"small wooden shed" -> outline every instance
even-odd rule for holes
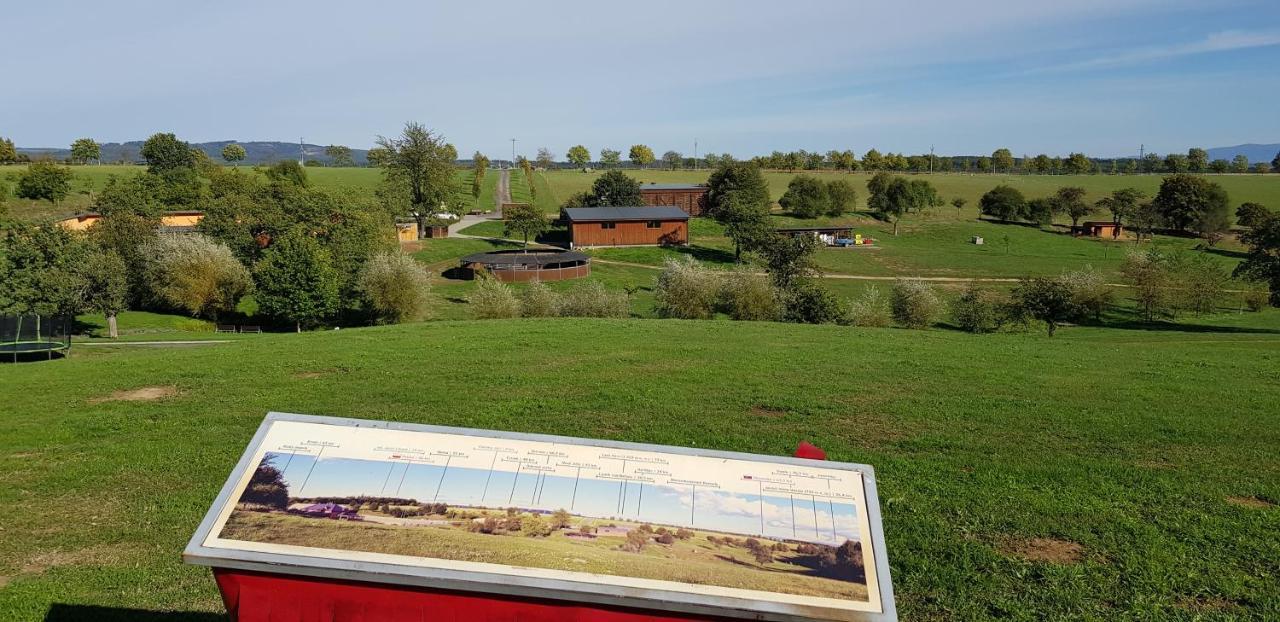
[[[689,215],[679,208],[672,206],[630,206],[626,207],[562,208],[561,219],[568,224],[572,247],[652,245],[683,245],[688,243],[688,225]]]
[[[1123,233],[1123,227],[1120,223],[1116,223],[1111,221],[1086,221],[1073,228],[1072,232],[1074,236],[1097,237],[1109,237],[1115,239],[1120,237]]]

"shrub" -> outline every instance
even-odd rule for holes
[[[888,303],[882,291],[878,286],[873,285],[866,288],[858,299],[852,302],[850,306],[850,322],[856,326],[885,327],[890,325],[890,311]]]
[[[1013,289],[1013,297],[1026,316],[1044,322],[1050,337],[1055,334],[1058,324],[1073,317],[1077,312],[1072,300],[1072,290],[1059,278],[1037,277],[1023,280]]]
[[[830,203],[827,215],[835,217],[854,211],[856,204],[856,191],[850,183],[840,178],[827,183],[827,192]]]
[[[639,529],[633,529],[627,533],[626,540],[621,546],[622,550],[630,552],[638,552],[642,551],[649,541],[650,537],[649,533]]]
[[[507,285],[488,275],[478,277],[475,289],[468,295],[467,300],[472,309],[473,316],[477,319],[497,319],[514,318],[520,315],[520,303]]]
[[[675,532],[675,536],[677,539],[686,540],[690,538],[694,535],[694,532],[688,529],[684,528],[680,528]]]
[[[521,530],[526,537],[546,537],[552,532],[552,528],[549,522],[538,514],[530,514],[522,517],[520,523]]]
[[[664,268],[658,278],[655,293],[655,308],[660,317],[683,319],[707,319],[713,316],[722,285],[721,273],[706,267],[688,256],[677,259],[667,259],[664,264]]]
[[[1147,321],[1152,321],[1157,317],[1170,314],[1172,310],[1172,300],[1170,287],[1172,283],[1171,271],[1169,270],[1167,256],[1154,249],[1132,251],[1121,265],[1121,272],[1125,277],[1133,292],[1139,311]]]
[[[803,281],[794,283],[787,293],[784,319],[789,322],[814,324],[835,323],[846,325],[850,323],[849,310],[845,303],[824,287],[811,281]]]
[[[430,273],[409,255],[397,252],[383,252],[375,255],[367,261],[358,278],[357,287],[370,305],[382,320],[392,323],[422,318],[427,311],[430,289]]]
[[[51,159],[40,159],[31,163],[26,170],[19,173],[16,186],[16,196],[33,200],[47,200],[56,204],[70,194],[73,174],[69,167],[56,165]]]
[[[1266,283],[1258,282],[1246,282],[1244,291],[1242,295],[1244,304],[1247,309],[1252,312],[1259,312],[1267,307],[1269,300],[1269,290]]]
[[[815,218],[832,211],[831,197],[826,186],[819,179],[806,175],[797,175],[789,182],[787,190],[779,200],[779,204],[794,215],[801,218]]]
[[[970,284],[962,294],[951,303],[952,321],[963,330],[973,333],[988,333],[997,330],[1002,323],[1001,304],[996,294],[990,290],[980,287],[975,284]]]
[[[671,545],[675,542],[675,538],[669,533],[665,533],[657,536],[656,541],[661,544],[667,545]]]
[[[630,304],[629,297],[625,292],[609,291],[600,282],[591,281],[577,286],[568,291],[561,300],[560,314],[564,317],[588,317],[611,318],[627,317],[630,312]]]
[[[900,279],[895,282],[891,291],[891,311],[893,319],[900,325],[909,328],[920,329],[928,327],[935,322],[941,308],[941,304],[933,288],[925,282],[915,279]]]
[[[232,311],[241,298],[253,288],[253,281],[248,271],[227,246],[200,235],[184,236],[162,236],[149,243],[142,250],[146,276],[156,298],[163,303],[197,316],[217,317],[219,313]]]
[[[521,316],[526,317],[554,317],[559,315],[559,296],[545,284],[535,279],[520,295]]]
[[[1177,285],[1174,294],[1174,304],[1177,309],[1199,314],[1212,313],[1217,307],[1222,298],[1230,276],[1218,261],[1203,253],[1180,253],[1172,257],[1171,268],[1173,272],[1173,280]]]
[[[723,273],[723,282],[720,292],[720,308],[734,320],[759,321],[776,321],[782,316],[782,302],[778,291],[766,276],[752,273],[744,268]]]

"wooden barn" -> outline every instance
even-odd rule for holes
[[[562,208],[561,219],[568,225],[572,247],[647,245],[683,245],[688,243],[688,225],[689,215],[680,208],[672,206],[635,206],[629,207]]]
[[[1123,233],[1123,225],[1110,221],[1086,221],[1073,228],[1072,233],[1076,236],[1095,237],[1099,238],[1108,237],[1115,239],[1120,237]]]
[[[708,186],[696,184],[668,184],[650,183],[641,185],[641,196],[645,205],[652,206],[677,206],[690,216],[703,216],[707,210],[707,200]]]

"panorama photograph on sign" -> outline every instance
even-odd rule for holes
[[[574,582],[718,596],[854,612],[881,612],[862,472],[843,468],[713,457],[658,451],[443,433],[348,427],[293,421],[271,422],[219,513],[203,546],[350,561],[382,561],[407,566],[560,579]]]

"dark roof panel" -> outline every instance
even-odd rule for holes
[[[638,221],[661,220],[689,220],[689,215],[679,208],[671,206],[630,206],[628,207],[567,208],[562,210],[567,220],[572,221]]]
[[[707,190],[708,186],[699,184],[663,183],[648,183],[641,186],[641,191],[650,190]]]

